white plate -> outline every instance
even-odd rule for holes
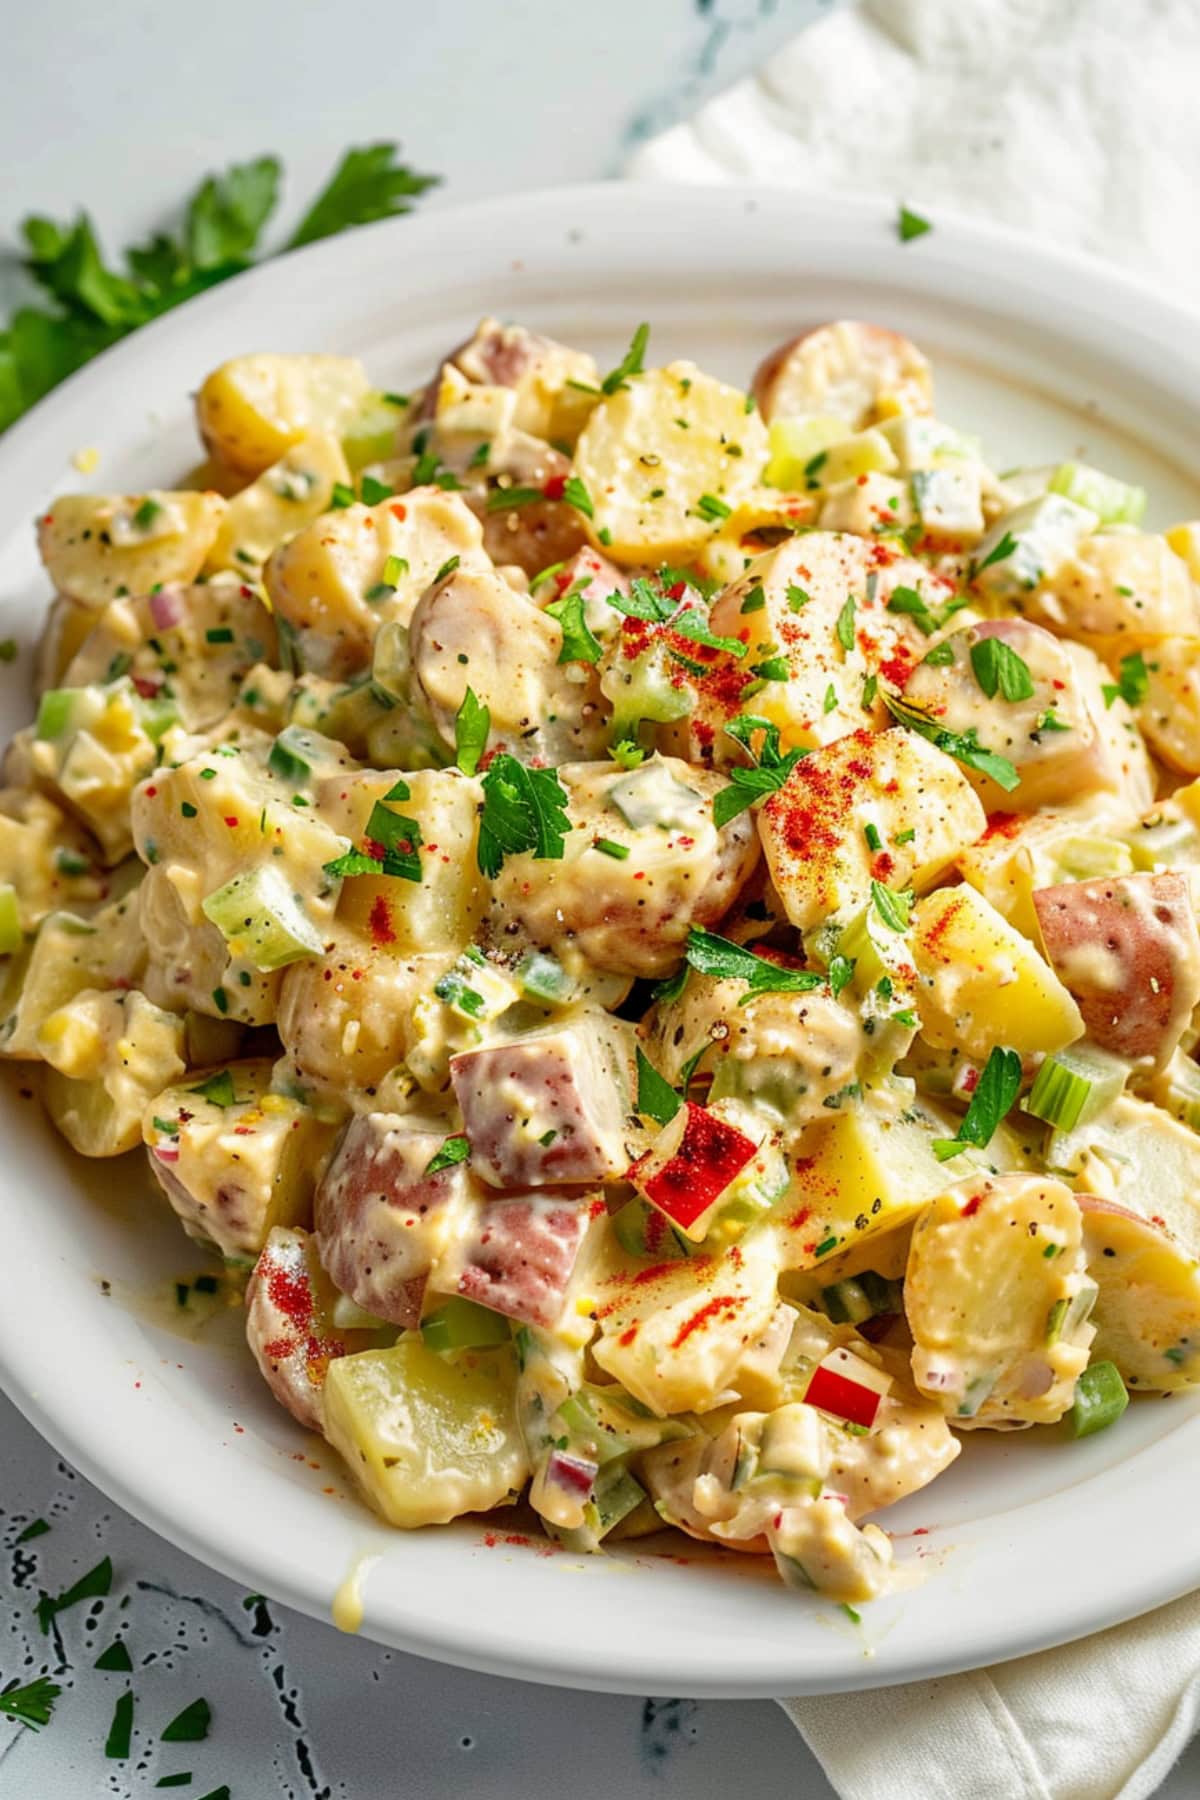
[[[1200,1523],[1192,1462],[1200,1446],[1198,1404],[1182,1398],[1134,1405],[1116,1430],[1077,1445],[1050,1431],[972,1441],[951,1473],[886,1517],[905,1559],[924,1557],[928,1578],[912,1591],[867,1609],[858,1628],[828,1604],[786,1593],[758,1559],[639,1554],[579,1560],[466,1524],[409,1536],[387,1531],[348,1493],[334,1457],[293,1430],[238,1347],[236,1324],[192,1344],[161,1328],[142,1296],[192,1260],[170,1216],[150,1196],[139,1160],[87,1166],[72,1158],[19,1095],[19,1075],[0,1091],[6,1142],[0,1280],[0,1376],[10,1395],[60,1451],[130,1511],[194,1554],[268,1594],[320,1616],[360,1557],[380,1557],[364,1576],[365,1632],[405,1649],[493,1672],[613,1690],[699,1695],[794,1694],[899,1682],[1018,1655],[1131,1617],[1200,1583]],[[687,354],[719,373],[745,379],[760,353],[801,325],[848,314],[907,329],[935,356],[942,416],[981,434],[995,464],[1083,455],[1151,487],[1156,523],[1200,511],[1200,491],[1184,471],[1200,465],[1200,322],[1108,270],[981,227],[941,219],[931,236],[901,247],[889,205],[822,203],[766,191],[607,187],[526,196],[372,228],[281,260],[190,305],[88,368],[0,442],[0,628],[30,642],[46,600],[28,521],[56,490],[82,485],[68,458],[86,445],[102,451],[94,488],[165,486],[196,459],[188,396],[209,368],[235,352],[273,348],[359,352],[384,387],[417,382],[485,309],[542,327],[615,361],[640,318],[651,320],[654,357]],[[6,731],[28,716],[27,657],[2,678]]]

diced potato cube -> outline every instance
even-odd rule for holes
[[[371,1331],[338,1329],[332,1322],[337,1293],[319,1262],[314,1239],[304,1230],[278,1227],[271,1230],[246,1287],[246,1339],[272,1394],[306,1430],[321,1432],[323,1423],[323,1387],[332,1360],[371,1348]]]
[[[957,1117],[924,1098],[915,1101],[907,1084],[890,1084],[850,1097],[831,1116],[814,1124],[796,1146],[790,1187],[770,1217],[779,1241],[782,1266],[790,1271],[816,1268],[828,1261],[836,1271],[828,1280],[841,1279],[879,1265],[883,1239],[906,1228],[929,1200],[964,1166],[961,1158],[940,1162],[932,1149],[935,1140],[954,1137]],[[986,1165],[1000,1169],[1021,1166],[1017,1142],[1002,1127],[983,1154]],[[970,1162],[978,1154],[965,1148],[962,1154]]]
[[[231,499],[205,564],[210,571],[228,570],[240,574],[243,580],[255,577],[274,547],[330,509],[335,483],[350,483],[350,471],[337,437],[312,435],[290,446],[281,458]]]
[[[157,585],[193,581],[201,570],[219,529],[227,503],[215,492],[155,491],[142,496],[60,495],[38,523],[39,551],[56,591],[83,606],[99,610],[122,593],[147,594]]]
[[[384,623],[408,624],[419,596],[448,564],[487,569],[480,523],[459,495],[433,487],[420,487],[372,506],[354,504],[315,520],[278,547],[266,563],[263,579],[274,609],[297,633],[303,666],[322,674],[345,677],[369,666],[374,638]]]
[[[1045,949],[1055,973],[1075,998],[1090,1038],[1103,1048],[1133,1060],[1149,1058],[1161,1069],[1175,1050],[1200,998],[1200,940],[1190,886],[1185,871],[1168,870],[1065,883],[1036,891],[1032,896]]]
[[[1044,569],[1037,591],[1027,596],[1022,609],[1027,615],[1071,636],[1083,639],[1109,660],[1166,637],[1200,634],[1200,618],[1195,587],[1187,565],[1161,536],[1122,526],[1083,537],[1058,567]]]
[[[1084,1272],[1081,1213],[1073,1194],[1059,1182],[1038,1175],[1011,1175],[962,1181],[932,1201],[914,1227],[905,1285],[905,1308],[914,1341],[912,1360],[916,1386],[960,1425],[1007,1426],[1054,1422],[1071,1406],[1075,1382],[1086,1366],[1094,1329],[1087,1321],[1096,1288]]]
[[[833,415],[856,431],[896,416],[928,413],[932,407],[933,377],[928,360],[910,340],[886,328],[854,320],[842,320],[821,326],[778,347],[757,370],[752,386],[765,419],[817,413]]]
[[[934,891],[916,904],[910,952],[917,972],[916,1001],[923,1036],[933,1047],[958,1048],[968,1057],[983,1064],[993,1046],[1002,1043],[1024,1057],[1059,1050],[1083,1034],[1084,1023],[1074,999],[1038,951],[975,888],[966,885]]]
[[[607,1216],[603,1200],[595,1196],[579,1198],[562,1194],[537,1193],[486,1200],[470,1227],[454,1250],[454,1261],[458,1271],[456,1293],[539,1329],[554,1331],[559,1325],[582,1270],[591,1262],[588,1247]],[[567,1325],[581,1324],[579,1314]]]
[[[928,887],[983,832],[986,822],[981,804],[954,760],[917,735],[896,728],[880,734],[858,730],[800,760],[783,787],[769,796],[758,814],[759,831],[770,872],[789,919],[798,929],[808,930],[831,921],[846,922],[870,901],[873,881],[895,889]],[[881,847],[873,851],[864,827],[874,823]]]
[[[1144,653],[1143,661],[1147,677],[1145,698],[1136,708],[1137,723],[1155,754],[1174,768],[1190,775],[1200,775],[1200,636],[1163,638]]]
[[[632,1099],[632,1034],[629,1027],[596,1010],[583,1010],[566,1023],[454,1057],[449,1069],[471,1148],[472,1169],[494,1186],[519,1188],[567,1183],[595,1183],[624,1173],[632,1158],[626,1144]]]
[[[161,1010],[136,989],[123,992],[84,989],[42,1021],[37,1045],[48,1066],[42,1085],[42,1099],[54,1123],[77,1151],[91,1157],[115,1156],[130,1151],[142,1141],[141,1121],[148,1100],[184,1074],[185,1025],[182,1016]]]
[[[583,390],[598,388],[599,376],[593,357],[518,324],[505,324],[486,316],[478,325],[472,338],[452,352],[440,371],[439,389],[453,366],[472,383],[509,390],[515,395],[513,423],[519,429],[543,440],[573,442],[595,403],[593,394]]]
[[[136,896],[129,896],[85,920],[63,911],[47,915],[31,945],[8,961],[0,994],[0,1056],[23,1059],[40,1059],[39,1035],[45,1020],[86,988],[127,986],[140,979],[146,965],[146,947],[139,930]]]
[[[1004,514],[978,546],[975,554],[973,586],[991,601],[1012,604],[1028,616],[1049,625],[1061,622],[1048,615],[1045,604],[1031,599],[1042,583],[1053,592],[1082,541],[1096,528],[1096,515],[1060,494],[1043,494]]]
[[[226,1256],[258,1255],[275,1225],[297,1225],[307,1221],[318,1167],[334,1129],[298,1100],[270,1092],[272,1064],[264,1060],[236,1063],[224,1070],[201,1072],[159,1094],[146,1109],[142,1127],[152,1170],[189,1235],[212,1243]]]
[[[422,1024],[414,1015],[417,1004],[454,961],[451,951],[400,958],[366,938],[341,929],[328,933],[325,957],[298,961],[284,970],[279,987],[276,1025],[285,1048],[307,1076],[340,1091],[374,1089],[422,1038]]]
[[[766,430],[757,412],[747,412],[744,394],[702,373],[691,363],[680,362],[630,377],[625,386],[596,404],[579,438],[574,465],[594,507],[589,526],[617,562],[688,561],[759,479],[766,456]]]
[[[26,932],[35,930],[50,911],[98,902],[108,890],[108,877],[95,861],[94,846],[81,828],[44,794],[24,789],[0,788],[0,878],[14,889],[20,927]]]
[[[909,484],[915,510],[925,539],[931,547],[951,549],[974,543],[983,535],[985,524],[982,506],[982,472],[978,465],[961,467],[918,470],[911,475]]]
[[[1132,874],[1135,864],[1129,845],[1117,837],[1108,835],[1089,815],[1077,816],[1067,812],[1040,814],[1028,817],[1015,813],[994,813],[983,836],[958,857],[958,871],[1024,936],[1036,941],[1040,932],[1032,897],[1036,890],[1069,880],[1081,880],[1100,875]]]
[[[862,477],[840,483],[826,490],[819,516],[821,531],[852,534],[869,539],[900,532],[918,523],[909,485],[900,475],[871,472]]]
[[[1193,1386],[1200,1380],[1200,1265],[1160,1226],[1112,1202],[1085,1195],[1076,1196],[1083,1215],[1083,1240],[1088,1272],[1099,1288],[1091,1319],[1096,1327],[1092,1359],[1112,1361],[1128,1385],[1140,1392],[1169,1392]]]
[[[444,1127],[411,1117],[372,1112],[356,1114],[347,1126],[314,1194],[314,1222],[321,1259],[336,1287],[353,1298],[367,1312],[406,1328],[419,1323],[426,1284],[471,1222],[478,1205],[466,1164],[450,1162],[429,1172],[448,1135]]]
[[[209,452],[236,470],[255,477],[280,460],[295,443],[316,433],[337,436],[347,427],[370,389],[366,374],[358,359],[322,354],[256,354],[237,357],[221,365],[206,378],[197,397],[197,421]]]
[[[481,792],[478,782],[454,770],[418,770],[407,773],[367,771],[322,782],[317,791],[324,816],[358,848],[365,840],[373,808],[401,782],[410,797],[393,801],[389,811],[415,819],[420,831],[420,881],[365,874],[344,878],[337,902],[338,924],[369,939],[379,948],[397,956],[460,949],[470,942],[484,912],[488,895],[477,861],[478,820]]]
[[[657,1416],[714,1406],[748,1348],[764,1332],[776,1306],[777,1261],[772,1235],[756,1231],[721,1256],[698,1256],[678,1262],[623,1269],[598,1284],[600,1337],[593,1350],[596,1361]]]
[[[452,1358],[427,1349],[418,1335],[402,1337],[395,1346],[340,1358],[329,1367],[324,1390],[325,1433],[361,1485],[368,1501],[389,1523],[404,1528],[447,1522],[465,1513],[484,1511],[517,1496],[529,1475],[529,1465],[514,1408],[515,1364],[509,1348],[464,1352]]]

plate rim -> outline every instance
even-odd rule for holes
[[[26,468],[61,468],[74,433],[71,423],[123,376],[156,355],[169,355],[251,289],[286,289],[289,275],[345,277],[348,261],[361,268],[387,256],[392,239],[409,254],[444,237],[496,239],[508,228],[514,242],[585,220],[618,231],[634,217],[693,216],[709,230],[723,208],[730,220],[755,213],[808,224],[834,241],[859,242],[885,265],[895,258],[895,280],[920,257],[963,273],[986,271],[992,258],[1016,258],[1032,288],[1067,295],[1081,282],[1101,312],[1136,306],[1140,325],[1173,353],[1200,342],[1200,311],[1081,251],[1038,242],[1012,229],[937,209],[932,236],[888,249],[887,232],[894,234],[895,203],[864,196],[818,196],[746,182],[709,187],[651,182],[602,182],[480,200],[381,222],[273,259],[192,300],[112,347],[47,396],[0,439],[0,493],[21,492]],[[373,1616],[368,1590],[366,1634],[406,1650],[482,1672],[570,1687],[643,1694],[668,1679],[673,1691],[690,1695],[744,1697],[844,1691],[916,1680],[1009,1659],[1089,1634],[1176,1598],[1200,1582],[1200,1520],[1186,1545],[1160,1557],[1153,1576],[1129,1576],[1106,1603],[1101,1585],[1049,1622],[993,1628],[978,1645],[940,1654],[931,1645],[897,1664],[852,1669],[844,1655],[830,1674],[771,1670],[748,1655],[744,1669],[717,1672],[719,1649],[702,1657],[684,1646],[678,1673],[640,1659],[636,1648],[617,1667],[613,1655],[567,1650],[562,1643],[531,1649],[514,1629],[481,1630],[479,1620]],[[262,1583],[263,1557],[275,1561],[274,1545],[236,1546],[219,1519],[206,1530],[180,1503],[177,1483],[137,1484],[131,1455],[106,1455],[99,1420],[60,1398],[61,1383],[39,1380],[26,1343],[20,1343],[6,1307],[0,1304],[0,1384],[38,1431],[96,1485],[141,1522],[208,1565],[249,1584]],[[272,1596],[314,1616],[328,1618],[329,1588],[318,1592],[295,1567],[272,1571]],[[1200,359],[1185,354],[1185,382],[1200,409]],[[1200,1417],[1171,1433],[1173,1446],[1200,1445]],[[0,509],[0,543],[7,542],[16,518],[7,503]],[[1114,1486],[1152,1446],[1102,1477]],[[0,1298],[12,1279],[0,1271]],[[969,1584],[958,1605],[971,1609]]]

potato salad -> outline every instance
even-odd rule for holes
[[[1144,492],[1082,461],[996,472],[975,438],[938,419],[927,357],[886,327],[842,320],[784,343],[743,391],[683,360],[655,365],[644,325],[617,366],[489,317],[410,394],[376,389],[359,361],[330,354],[237,356],[207,376],[195,401],[204,465],[169,489],[60,495],[36,522],[50,599],[35,718],[8,747],[0,805],[0,1055],[33,1065],[48,1117],[83,1156],[146,1155],[165,1203],[244,1292],[248,1348],[277,1402],[336,1450],[371,1507],[404,1529],[523,1503],[575,1553],[673,1528],[713,1546],[771,1557],[783,1583],[853,1607],[895,1581],[886,1509],[946,1471],[972,1433],[1041,1427],[1059,1441],[1112,1425],[1129,1400],[1200,1383],[1200,521],[1143,530]]]

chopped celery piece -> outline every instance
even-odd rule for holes
[[[1067,837],[1054,844],[1052,853],[1059,879],[1082,880],[1133,873],[1134,861],[1130,846],[1118,840],[1095,834]]]
[[[48,689],[40,699],[35,728],[35,736],[40,739],[56,739],[65,735],[77,724],[79,712],[87,690],[78,688]]]
[[[1070,1298],[1061,1298],[1054,1303],[1047,1317],[1046,1342],[1051,1345],[1064,1336],[1069,1337],[1090,1315],[1098,1295],[1097,1282],[1085,1277],[1075,1295]]]
[[[477,1023],[495,1019],[513,1005],[517,997],[516,989],[506,974],[490,966],[479,952],[472,947],[459,957],[455,965],[434,983],[434,994],[455,1013],[466,1020]]]
[[[821,1300],[828,1317],[835,1323],[859,1323],[881,1314],[902,1312],[902,1298],[900,1284],[890,1280],[868,1269],[853,1279],[846,1279],[821,1290]]]
[[[898,459],[892,446],[881,432],[872,428],[835,442],[827,448],[819,467],[809,479],[813,485],[827,488],[844,481],[855,480],[862,475],[876,472],[890,474],[898,468]]]
[[[158,743],[168,730],[178,723],[180,715],[174,699],[168,696],[142,699],[139,706],[140,721],[147,736],[152,742]]]
[[[600,1535],[605,1535],[646,1500],[646,1492],[622,1464],[608,1467],[598,1478],[593,1495]]]
[[[381,626],[375,638],[372,667],[372,681],[386,694],[394,700],[403,701],[408,697],[411,656],[408,628],[397,620],[387,620]]]
[[[613,717],[609,741],[614,744],[638,739],[642,723],[670,723],[687,716],[694,708],[694,695],[682,677],[682,671],[666,644],[659,641],[631,660],[622,659],[601,677],[601,690],[613,703]]]
[[[517,966],[515,974],[522,993],[527,998],[557,1004],[567,1004],[576,994],[577,982],[554,957],[540,951],[529,951],[524,954]]]
[[[1104,1361],[1089,1366],[1077,1380],[1073,1405],[1068,1415],[1074,1437],[1080,1438],[1104,1429],[1118,1420],[1128,1406],[1129,1396],[1119,1372],[1111,1362]]]
[[[606,802],[633,830],[654,827],[666,832],[695,826],[708,803],[704,795],[677,780],[663,761],[654,757],[612,785],[606,794]]]
[[[470,1300],[455,1297],[422,1320],[420,1328],[426,1348],[440,1352],[497,1345],[509,1341],[511,1333],[508,1319],[504,1315]]]
[[[312,774],[312,764],[305,752],[306,747],[302,735],[295,726],[288,726],[276,738],[269,753],[267,766],[270,772],[287,782],[302,783]]]
[[[1095,513],[1103,524],[1127,523],[1139,524],[1144,514],[1147,500],[1146,490],[1136,485],[1127,484],[1088,465],[1075,462],[1066,462],[1056,468],[1049,482],[1049,491],[1062,495]]]
[[[16,890],[10,883],[2,883],[0,887],[0,955],[12,954],[22,947],[24,940],[20,920]]]
[[[246,961],[261,972],[269,972],[307,956],[320,956],[325,944],[289,887],[283,873],[273,865],[261,865],[238,875],[202,901],[202,911],[225,937],[232,956]]]
[[[395,1334],[395,1327],[385,1320],[366,1311],[347,1295],[338,1292],[330,1314],[330,1321],[336,1330],[390,1330]]]
[[[607,1389],[586,1384],[560,1404],[555,1417],[571,1436],[573,1450],[603,1466],[634,1451],[652,1448],[661,1443],[687,1435],[687,1427],[678,1419],[658,1419],[648,1414],[640,1416],[631,1397],[619,1388]]]
[[[341,439],[343,452],[352,471],[356,472],[372,462],[384,461],[396,455],[398,428],[406,416],[408,408],[378,392],[370,392],[365,397],[359,409],[346,428]]]
[[[768,428],[769,456],[763,479],[769,486],[792,491],[804,491],[810,479],[816,479],[809,472],[815,459],[833,445],[846,440],[846,420],[834,416],[807,415],[800,417],[774,419]]]
[[[1024,1104],[1024,1111],[1066,1133],[1101,1112],[1122,1092],[1129,1073],[1128,1065],[1122,1060],[1099,1049],[1071,1048],[1046,1057]]]

